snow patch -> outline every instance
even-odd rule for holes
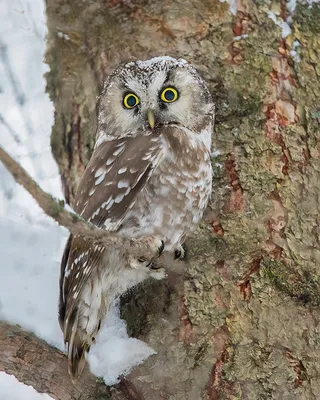
[[[120,319],[119,302],[114,303],[111,307],[108,315],[108,319],[103,322],[101,332],[98,336],[95,344],[91,346],[91,349],[87,356],[91,372],[95,375],[103,378],[106,385],[113,385],[119,382],[118,377],[122,374],[126,375],[136,366],[145,360],[150,356],[157,353],[143,342],[137,339],[128,337],[126,330],[126,325],[124,321]]]
[[[277,26],[281,27],[282,31],[282,38],[285,38],[291,34],[291,29],[288,23],[289,22],[284,21],[281,17],[277,15],[273,12],[272,11],[268,11],[268,16]]]
[[[4,372],[0,372],[0,399],[3,400],[50,400],[54,398],[46,394],[41,394],[36,391],[32,386],[26,385],[17,380],[13,375],[9,375]]]
[[[296,41],[293,42],[292,47],[292,51],[291,49],[290,54],[295,62],[300,62],[301,60],[301,59],[297,51],[297,49],[300,45],[300,42],[296,40]]]

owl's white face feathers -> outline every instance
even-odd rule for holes
[[[99,100],[98,138],[106,140],[118,137],[134,135],[137,131],[149,134],[151,129],[148,119],[148,110],[152,111],[154,115],[155,128],[166,125],[177,124],[196,133],[209,124],[213,120],[214,108],[210,93],[205,83],[194,68],[186,60],[167,57],[158,57],[147,61],[130,62],[120,67],[113,72],[107,81]],[[174,88],[178,94],[178,98],[172,102],[166,102],[161,99],[161,93],[167,88]],[[124,97],[131,92],[139,99],[139,104],[129,109],[124,106]]]

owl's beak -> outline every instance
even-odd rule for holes
[[[150,127],[153,129],[155,125],[155,119],[153,110],[149,109],[147,112],[147,116]]]

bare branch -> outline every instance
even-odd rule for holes
[[[72,234],[85,236],[95,238],[95,239],[108,237],[113,235],[89,223],[76,214],[68,211],[64,208],[65,204],[63,200],[59,200],[50,195],[42,190],[40,187],[22,167],[0,146],[0,159],[13,176],[17,183],[21,184],[37,202],[44,212],[55,220],[60,225],[68,229]]]

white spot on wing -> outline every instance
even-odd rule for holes
[[[116,157],[112,157],[108,158],[108,160],[106,161],[106,165],[108,166],[112,164],[114,162],[115,158]]]
[[[114,201],[116,203],[120,203],[123,199],[125,195],[124,194],[121,194],[117,195],[117,196]]]
[[[123,145],[124,146],[120,147],[113,152],[114,157],[115,156],[118,156],[124,149],[125,146]]]
[[[98,185],[104,180],[105,176],[105,171],[95,182],[96,187]]]
[[[129,187],[129,181],[124,180],[120,180],[118,183],[117,187],[120,189],[121,188],[125,188]]]
[[[106,210],[109,210],[112,206],[114,204],[114,200],[111,200],[108,205],[107,204]]]
[[[127,167],[123,167],[118,170],[118,174],[122,174],[126,172],[127,171]]]
[[[98,168],[94,175],[95,177],[96,178],[97,178],[103,174],[104,172],[105,174],[105,169],[101,167],[99,168]]]
[[[110,196],[106,202],[102,203],[101,208],[105,208],[109,203],[112,199],[112,196]]]

